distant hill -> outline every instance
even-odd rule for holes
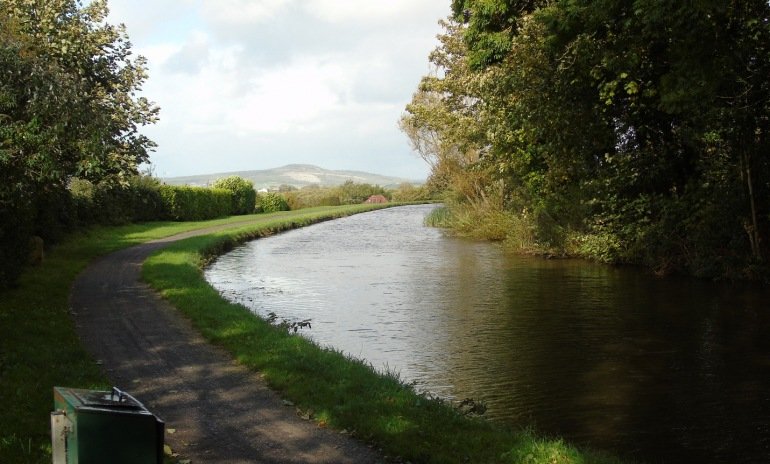
[[[200,175],[165,178],[161,179],[168,184],[175,185],[208,186],[218,179],[234,175],[250,180],[254,183],[255,189],[274,189],[282,185],[289,185],[299,188],[310,185],[327,186],[337,186],[349,180],[358,183],[365,183],[387,187],[395,187],[403,183],[421,184],[425,182],[356,171],[330,170],[311,165],[297,164],[292,164],[278,168],[263,170],[241,171]]]

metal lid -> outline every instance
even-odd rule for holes
[[[130,395],[122,391],[115,387],[110,391],[72,391],[72,394],[81,402],[83,406],[105,408],[114,408],[130,410],[146,410],[143,405]]]

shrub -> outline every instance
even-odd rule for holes
[[[398,202],[411,202],[424,201],[432,199],[432,194],[426,186],[415,186],[410,183],[402,183],[392,193],[392,200]]]
[[[261,212],[267,213],[279,211],[289,211],[289,206],[285,198],[277,193],[269,192],[259,196],[259,200],[260,208]]]
[[[165,219],[166,214],[165,207],[160,192],[161,183],[158,179],[151,176],[141,175],[130,178],[129,184],[132,194],[131,198],[132,212],[132,220],[142,222]]]
[[[340,202],[340,204],[358,204],[362,203],[372,195],[382,195],[390,200],[391,194],[383,188],[377,185],[373,185],[364,183],[356,183],[351,180],[349,180],[335,189]]]
[[[225,189],[164,185],[160,187],[160,192],[168,218],[178,221],[203,220],[226,216],[230,214],[232,207],[232,192]]]
[[[68,191],[64,186],[44,186],[37,192],[33,200],[32,207],[34,229],[33,234],[41,237],[47,245],[58,242],[63,236],[77,224],[76,208]]]
[[[340,201],[336,189],[326,188],[322,188],[316,185],[311,185],[298,190],[289,191],[282,194],[288,204],[290,210],[296,210],[304,208],[308,208],[322,206],[340,206]]]
[[[94,206],[95,187],[92,182],[84,179],[76,178],[72,178],[69,183],[68,188],[70,192],[79,224],[91,224],[96,222],[96,210]]]
[[[74,178],[70,182],[68,187],[76,213],[77,221],[80,225],[85,225],[97,223],[104,224],[122,224],[130,222],[159,220],[167,218],[163,200],[160,194],[160,183],[157,179],[147,175],[137,175],[130,178],[127,185],[122,185],[114,183],[100,183],[95,185],[87,180]]]
[[[27,261],[30,249],[26,246],[32,235],[33,225],[31,215],[31,206],[28,202],[16,201],[0,206],[0,244],[0,290],[14,285]]]
[[[256,204],[256,199],[257,195],[252,182],[241,177],[237,176],[230,176],[230,177],[219,179],[213,183],[213,187],[228,190],[232,193],[232,205],[231,214],[250,214],[254,212]]]

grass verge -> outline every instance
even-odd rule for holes
[[[347,206],[289,212],[233,217],[211,221],[178,223],[160,222],[113,227],[100,227],[74,233],[65,241],[48,254],[42,266],[27,269],[16,288],[0,292],[0,414],[0,463],[51,463],[50,448],[49,413],[53,407],[52,388],[57,385],[84,388],[104,388],[110,386],[100,368],[84,350],[76,334],[68,309],[69,291],[75,278],[94,258],[122,248],[192,230],[215,226],[230,226],[238,228],[240,223],[270,224],[278,220],[291,222],[293,218],[317,215],[317,219],[324,217],[335,217],[361,210]]]
[[[444,402],[418,394],[395,375],[378,373],[365,363],[335,351],[321,348],[309,341],[256,317],[243,306],[226,302],[203,278],[201,267],[213,257],[238,243],[309,223],[315,220],[310,216],[234,229],[180,241],[158,252],[146,261],[143,268],[143,277],[187,316],[209,341],[226,349],[241,363],[260,372],[272,388],[311,416],[321,425],[346,431],[382,449],[385,454],[416,463],[448,463],[461,462],[484,463],[621,463],[617,459],[598,453],[578,449],[559,440],[544,439],[529,432],[516,430],[480,419],[465,416]]]

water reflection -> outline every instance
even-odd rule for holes
[[[221,259],[207,271],[207,278],[228,297],[246,304],[259,314],[275,313],[290,320],[313,319],[312,339],[370,361],[375,367],[393,369],[420,388],[445,397],[473,397],[487,401],[489,417],[514,424],[534,424],[539,430],[655,462],[770,462],[770,343],[767,293],[756,289],[721,286],[685,279],[657,280],[637,271],[568,260],[546,260],[506,255],[499,246],[445,238],[438,230],[422,227],[422,219],[431,206],[386,209],[326,223],[246,244]]]

